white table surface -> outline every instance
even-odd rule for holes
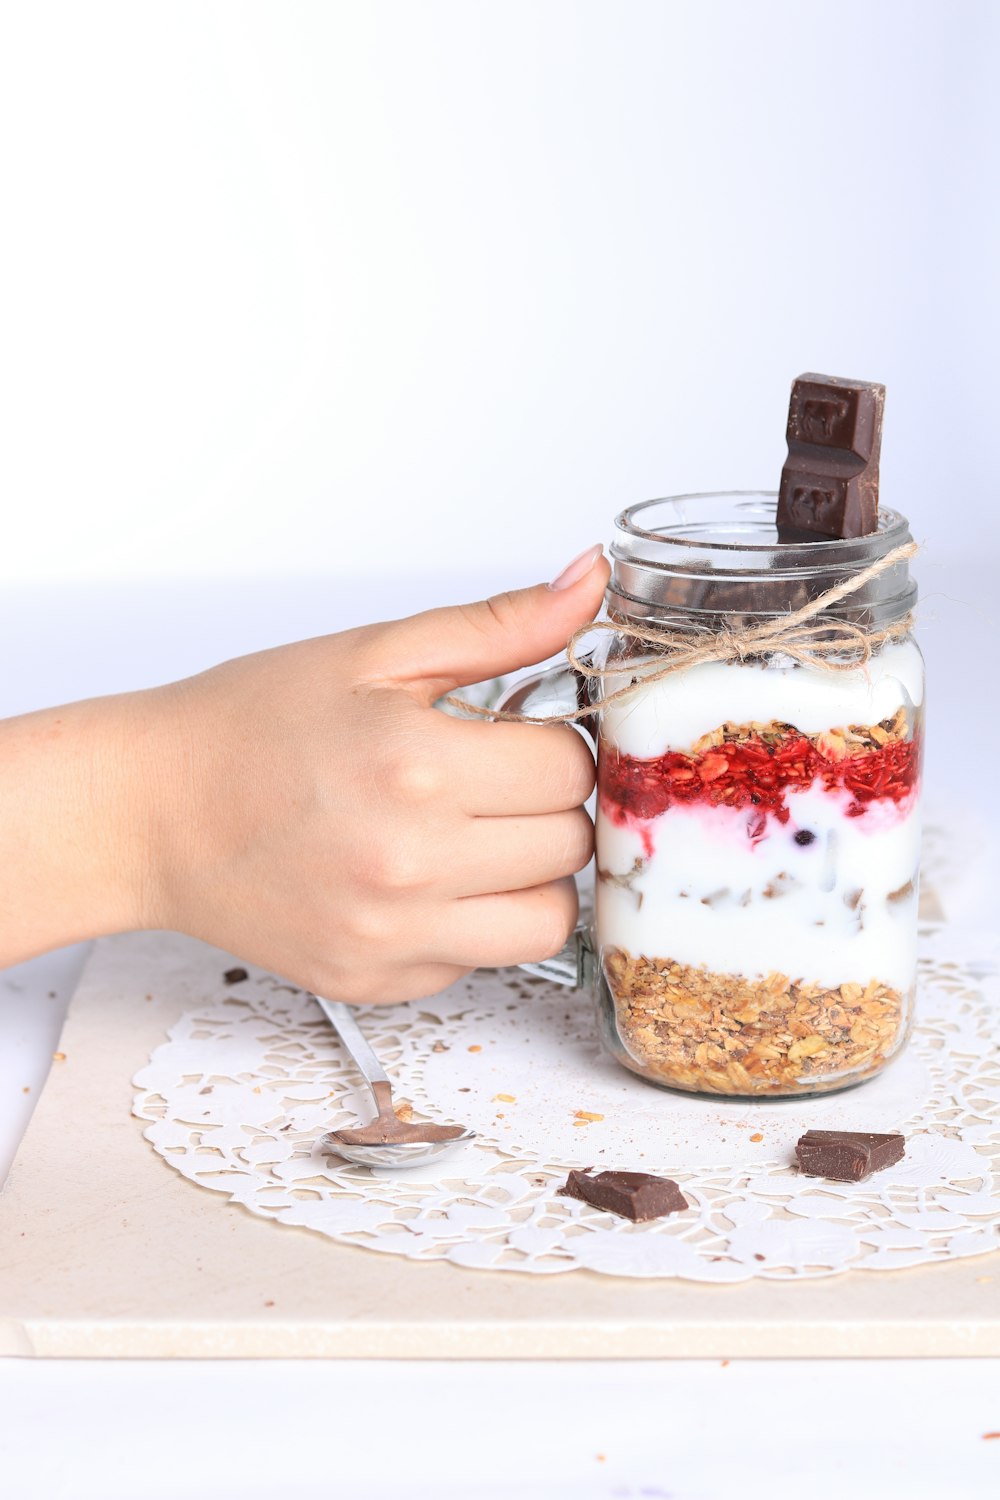
[[[0,1360],[0,1495],[5,1500],[158,1500],[162,1497],[350,1496],[370,1500],[457,1496],[521,1497],[525,1500],[730,1500],[808,1492],[816,1500],[897,1496],[993,1500],[1000,1491],[1000,1435],[1000,1387],[1000,1361],[689,1361],[533,1363],[87,1362]],[[10,592],[0,603],[0,716],[74,698],[164,681],[244,651],[481,593],[516,580],[424,578],[378,586],[368,581],[204,581]],[[993,804],[975,806],[960,747],[995,732],[1000,718],[992,691],[997,612],[991,558],[972,563],[922,561],[922,640],[930,673],[928,784],[932,806],[954,812],[978,846],[975,878],[959,893],[965,916],[992,921],[1000,818]],[[87,951],[83,944],[0,973],[0,1182],[6,1173],[45,1079],[64,1013]]]

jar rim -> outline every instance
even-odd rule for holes
[[[625,507],[616,518],[616,534],[610,549],[614,567],[608,595],[609,608],[626,616],[662,617],[680,614],[692,621],[729,617],[782,615],[840,584],[911,539],[907,518],[891,508],[880,509],[878,530],[858,538],[780,542],[776,526],[777,492],[760,490],[694,492],[645,500]],[[917,590],[906,560],[899,559],[830,611],[830,617],[872,626],[905,617],[915,603]]]
[[[615,521],[616,528],[628,535],[666,545],[702,548],[716,552],[743,551],[764,553],[777,551],[792,564],[801,559],[802,563],[838,560],[845,550],[889,550],[909,538],[909,527],[905,516],[890,507],[879,507],[877,531],[855,538],[820,538],[794,542],[779,542],[773,522],[773,513],[777,506],[778,492],[766,490],[720,490],[688,492],[675,495],[649,498],[629,505],[619,512]],[[734,501],[765,502],[768,522],[775,535],[767,540],[715,541],[685,532],[680,526],[669,532],[662,529],[648,530],[635,521],[637,514],[658,506],[681,506],[687,502]],[[764,508],[759,509],[755,517],[748,507],[745,525],[763,530]]]

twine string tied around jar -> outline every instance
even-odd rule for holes
[[[568,664],[584,677],[599,680],[619,676],[631,669],[626,662],[600,668],[579,655],[579,645],[595,632],[606,631],[633,642],[640,650],[656,652],[656,665],[649,671],[643,662],[641,676],[596,701],[562,713],[538,716],[476,706],[453,694],[444,701],[469,714],[502,721],[535,724],[576,722],[676,673],[709,662],[744,662],[752,658],[780,653],[804,666],[832,672],[854,670],[865,665],[877,647],[906,635],[913,625],[910,614],[874,632],[847,621],[826,619],[813,624],[839,602],[855,594],[892,567],[914,556],[919,547],[912,541],[893,549],[875,562],[788,614],[735,629],[728,627],[712,634],[675,628],[660,629],[619,620],[597,620],[580,627],[569,639],[566,651]]]

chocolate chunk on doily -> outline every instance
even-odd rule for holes
[[[571,1170],[564,1186],[558,1190],[561,1195],[577,1198],[596,1208],[603,1209],[637,1222],[649,1220],[687,1209],[688,1204],[675,1181],[645,1173],[611,1170],[602,1171],[593,1177],[580,1170]]]
[[[245,968],[239,967],[235,967],[226,971],[223,976],[225,984],[234,985],[248,979],[248,973]]]
[[[788,542],[862,537],[878,530],[879,466],[885,387],[879,384],[804,373],[793,382],[787,424],[788,457],[782,471],[776,518],[779,541]]]
[[[808,1130],[796,1143],[796,1157],[801,1171],[807,1174],[840,1181],[862,1181],[872,1173],[890,1167],[904,1156],[905,1138],[900,1132],[886,1134],[840,1131]]]

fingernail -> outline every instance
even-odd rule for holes
[[[553,591],[565,590],[578,582],[590,572],[603,551],[603,544],[598,544],[583,552],[570,563],[547,587]]]

